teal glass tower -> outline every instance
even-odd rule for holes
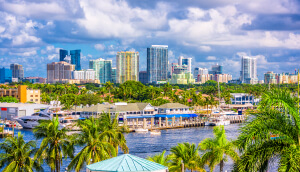
[[[80,60],[81,56],[81,50],[79,49],[77,50],[71,50],[70,52],[71,60],[71,64],[75,65],[75,70],[81,70],[81,64]]]
[[[155,83],[158,81],[163,81],[167,80],[168,68],[168,46],[166,45],[152,45],[151,47],[147,48],[147,75],[148,83]]]
[[[65,57],[68,56],[68,50],[60,49],[59,51],[59,55],[60,61],[64,61]]]
[[[4,83],[6,82],[11,83],[12,81],[12,70],[4,68],[0,68],[0,83]]]
[[[112,82],[112,60],[105,60],[101,58],[94,60],[90,60],[89,63],[89,68],[95,70],[96,73],[95,78],[100,80],[100,83],[105,83],[109,81]]]

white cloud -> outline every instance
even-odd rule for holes
[[[58,54],[50,54],[52,55],[48,55],[47,59],[48,57],[48,60],[50,60],[58,59]]]
[[[202,51],[207,52],[211,51],[211,47],[209,46],[201,46],[198,48]]]
[[[214,60],[218,59],[214,56],[210,56],[206,57],[206,60]]]
[[[103,51],[105,49],[105,45],[103,44],[95,44],[94,47],[97,51],[98,50]]]

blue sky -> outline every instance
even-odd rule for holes
[[[193,67],[204,67],[208,68],[217,63],[224,65],[224,72],[232,74],[235,79],[239,76],[240,66],[240,57],[244,55],[255,56],[258,60],[258,75],[261,80],[266,71],[283,72],[292,72],[300,67],[300,0],[211,0],[207,1],[201,0],[62,0],[0,0],[0,59],[0,67],[8,67],[10,63],[18,63],[23,65],[25,70],[25,76],[37,76],[46,77],[46,64],[58,60],[58,48],[68,49],[82,49],[82,68],[88,68],[88,60],[100,58],[112,59],[115,65],[115,56],[117,51],[132,50],[140,52],[140,70],[146,70],[146,48],[153,44],[169,45],[169,62],[176,62],[179,55],[193,58]]]

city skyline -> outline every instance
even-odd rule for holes
[[[147,52],[146,48],[152,45],[169,45],[169,59],[170,63],[176,62],[179,56],[192,58],[192,69],[196,67],[207,68],[217,63],[224,65],[224,73],[230,73],[234,78],[238,78],[241,64],[240,60],[241,56],[249,56],[258,58],[257,72],[259,79],[263,79],[263,74],[270,70],[276,73],[290,72],[299,67],[300,61],[300,33],[299,1],[293,0],[255,0],[250,2],[242,0],[238,2],[231,0],[225,2],[216,0],[207,2],[203,1],[191,0],[184,2],[176,0],[171,2],[164,0],[145,1],[129,0],[120,1],[116,0],[104,0],[100,2],[93,0],[83,0],[65,1],[51,0],[38,1],[34,0],[26,1],[15,1],[1,0],[0,5],[0,14],[3,19],[0,23],[0,67],[9,68],[9,64],[16,63],[23,65],[25,76],[37,76],[46,77],[46,64],[59,60],[58,48],[71,50],[82,49],[81,69],[88,69],[88,61],[100,58],[104,58],[108,60],[113,60],[113,66],[116,66],[115,56],[117,51],[138,51],[140,55],[140,71],[146,70],[146,62]]]

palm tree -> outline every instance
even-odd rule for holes
[[[237,171],[263,171],[267,170],[270,162],[277,159],[278,165],[278,171],[300,171],[300,119],[298,106],[299,100],[297,97],[292,96],[291,92],[285,89],[276,89],[266,92],[262,96],[262,100],[259,107],[258,113],[254,114],[252,118],[248,120],[244,127],[241,128],[241,133],[236,141],[242,154],[241,159],[235,166]]]
[[[170,156],[165,156],[166,150],[162,151],[164,152],[155,155],[151,157],[148,157],[147,160],[154,162],[155,162],[164,166],[168,167],[170,164],[170,160],[171,160]]]
[[[69,141],[69,138],[66,133],[68,131],[64,128],[60,129],[60,124],[58,119],[57,117],[50,120],[41,121],[40,124],[33,129],[34,135],[37,139],[39,139],[43,138],[42,142],[40,146],[40,147],[36,153],[35,158],[39,159],[40,160],[45,160],[48,165],[50,166],[51,170],[52,171],[60,172],[60,167],[62,163],[62,158],[65,157],[65,160],[69,155],[72,159],[74,152],[74,148],[73,144]]]
[[[120,127],[118,122],[119,122],[118,114],[117,113],[113,119],[112,120],[110,113],[102,113],[100,119],[100,131],[104,133],[106,133],[106,141],[110,143],[114,146],[117,153],[118,155],[118,148],[119,148],[125,153],[129,153],[129,150],[126,143],[126,140],[122,132],[122,127]]]
[[[112,87],[113,89],[113,83],[112,83],[109,81],[105,83],[105,87],[107,91],[108,89],[110,95],[111,92]]]
[[[178,143],[178,145],[174,147],[171,148],[171,153],[170,157],[172,160],[169,170],[172,171],[181,171],[181,168],[184,168],[184,172],[187,169],[191,170],[193,172],[193,170],[202,171],[204,171],[204,164],[198,162],[202,162],[198,159],[202,159],[199,156],[198,152],[198,148],[195,144],[191,144],[186,142],[187,143]]]
[[[40,162],[35,159],[31,158],[35,153],[37,150],[35,141],[30,141],[26,143],[24,140],[23,135],[19,132],[17,137],[10,137],[6,138],[4,142],[0,143],[0,149],[2,153],[0,155],[0,166],[2,167],[6,166],[3,170],[3,172],[19,171],[32,172],[33,172],[33,168],[36,171],[43,171],[43,169],[40,164]]]
[[[227,159],[227,155],[228,156],[233,160],[238,162],[239,157],[235,150],[235,148],[234,144],[226,139],[226,135],[225,133],[224,126],[217,126],[213,128],[214,138],[207,138],[200,142],[199,145],[200,149],[205,151],[205,152],[202,157],[203,161],[209,163],[210,170],[213,171],[216,165],[219,164],[220,166],[220,172],[223,172],[224,163]]]
[[[92,117],[92,118],[88,119],[84,121],[79,121],[78,125],[82,128],[81,133],[73,135],[74,141],[74,143],[78,145],[83,147],[79,153],[73,158],[68,167],[69,171],[75,169],[75,171],[80,171],[85,164],[87,165],[101,161],[109,158],[114,157],[117,155],[115,147],[111,143],[107,141],[107,137],[113,138],[112,134],[108,132],[103,132],[101,131],[102,123],[100,122],[100,118],[96,119]]]

